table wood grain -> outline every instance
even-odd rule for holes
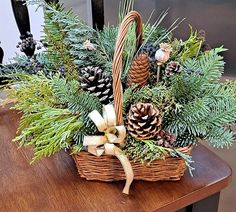
[[[129,196],[121,193],[125,181],[111,183],[107,183],[95,181],[87,181],[77,176],[77,171],[74,163],[71,157],[65,152],[61,152],[50,158],[46,158],[30,166],[30,162],[32,155],[32,150],[29,148],[24,148],[18,149],[18,144],[11,142],[15,135],[20,115],[18,112],[7,109],[0,109],[0,211],[16,212],[21,211],[88,211],[152,211],[169,212],[177,210],[220,191],[230,183],[231,177],[231,168],[221,159],[205,147],[200,145],[193,150],[194,166],[196,168],[193,179],[187,171],[184,176],[179,182],[154,182],[134,181],[131,187]]]

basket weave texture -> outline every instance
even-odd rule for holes
[[[87,152],[81,152],[81,153],[73,155],[73,158],[77,166],[79,175],[83,178],[85,178],[88,180],[111,181],[117,181],[126,179],[124,171],[120,162],[115,156],[103,155],[99,157],[93,155]],[[130,161],[134,174],[134,180],[156,181],[165,180],[171,181],[175,181],[179,180],[183,176],[186,169],[185,161],[182,159],[169,156],[162,160],[156,160],[150,163],[150,165],[144,164],[139,163],[141,162]],[[180,149],[180,151],[186,154],[190,154],[192,149],[191,147]]]
[[[113,83],[114,105],[117,121],[117,125],[123,125],[122,102],[122,86],[121,82],[122,64],[122,55],[125,43],[125,39],[130,25],[134,20],[136,23],[136,45],[137,49],[141,46],[142,42],[143,29],[141,17],[139,13],[135,11],[131,11],[124,19],[120,26],[114,52],[114,56],[112,70]],[[119,160],[115,156],[105,155],[98,157],[84,151],[77,154],[72,155],[78,169],[78,172],[80,176],[88,180],[111,181],[125,180],[126,178],[124,170]],[[133,171],[134,175],[134,179],[139,180],[152,181],[167,180],[171,180],[175,181],[180,179],[183,175],[186,168],[185,162],[183,159],[169,156],[162,160],[157,160],[153,161],[150,165],[145,165],[138,162],[130,161]],[[186,147],[178,149],[179,151],[186,154],[190,154],[192,149],[191,147]]]

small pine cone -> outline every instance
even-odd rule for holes
[[[157,135],[156,140],[157,138],[156,144],[160,146],[167,147],[165,148],[169,148],[173,147],[176,140],[176,139],[175,135],[167,131],[161,130]]]
[[[182,69],[180,64],[179,63],[175,61],[172,61],[168,63],[165,70],[165,74],[169,77],[170,77],[176,74],[181,72]]]
[[[186,131],[187,132],[185,132],[182,134],[177,136],[176,141],[174,146],[177,147],[183,147],[195,144],[197,141],[196,137],[195,136],[191,134]]]
[[[130,86],[134,84],[139,84],[137,85],[142,86],[146,85],[149,77],[150,65],[148,55],[144,53],[141,53],[134,59],[131,65],[131,67],[129,71],[128,78],[128,86]]]
[[[149,103],[138,103],[136,104],[131,106],[128,116],[127,121],[127,129],[130,135],[136,139],[139,140],[143,140],[155,137],[155,136],[160,130],[160,126],[162,122],[162,118],[159,110]]]
[[[84,90],[89,92],[97,96],[102,104],[107,104],[113,101],[113,96],[112,81],[111,77],[107,76],[104,72],[103,70],[98,67],[95,67],[89,66],[82,69],[79,77],[81,84],[81,86]]]

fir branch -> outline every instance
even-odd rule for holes
[[[214,147],[219,148],[225,148],[223,147],[229,148],[234,143],[236,134],[235,133],[235,132],[229,129],[223,127],[213,126],[213,127],[209,129],[209,130],[203,138],[204,139],[208,141],[208,143]]]
[[[99,110],[97,111],[101,112],[102,106],[98,98],[98,97],[87,92],[79,89],[79,84],[77,80],[66,81],[66,79],[55,77],[54,77],[51,82],[53,90],[54,95],[57,97],[58,101],[59,102],[67,107],[70,111],[74,113],[78,113],[78,111],[81,115],[86,116],[86,115],[94,110]]]
[[[48,5],[44,11],[44,22],[45,20],[44,29],[45,34],[44,39],[48,43],[47,50],[47,54],[50,62],[53,66],[54,69],[59,69],[60,66],[65,66],[67,78],[73,78],[76,74],[76,67],[73,58],[70,54],[70,46],[66,43],[67,33],[68,28],[74,27],[74,24],[69,22],[71,19],[75,18],[71,10],[67,11],[59,4],[53,5]]]
[[[74,135],[74,139],[77,144],[80,144],[84,135],[92,135],[97,133],[97,129],[93,122],[92,122],[88,116],[88,114],[94,110],[98,110],[100,113],[102,110],[102,105],[99,100],[96,96],[84,91],[79,90],[79,85],[78,81],[75,80],[67,81],[65,79],[55,78],[52,81],[52,83],[53,91],[59,102],[67,108],[74,114],[80,113],[79,121],[82,123],[81,130],[78,134]]]

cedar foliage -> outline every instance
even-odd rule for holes
[[[98,133],[96,127],[88,117],[88,113],[95,109],[101,111],[101,104],[97,98],[92,96],[86,92],[79,90],[79,82],[75,80],[68,81],[65,79],[61,78],[57,75],[50,79],[42,74],[34,75],[24,74],[18,73],[18,81],[20,78],[20,86],[17,88],[12,88],[9,92],[9,98],[17,98],[17,102],[13,108],[24,112],[20,124],[18,131],[21,134],[13,141],[18,141],[22,145],[34,145],[34,156],[33,161],[37,160],[44,156],[49,156],[57,152],[62,149],[72,147],[72,151],[80,151],[82,148],[83,135]]]

